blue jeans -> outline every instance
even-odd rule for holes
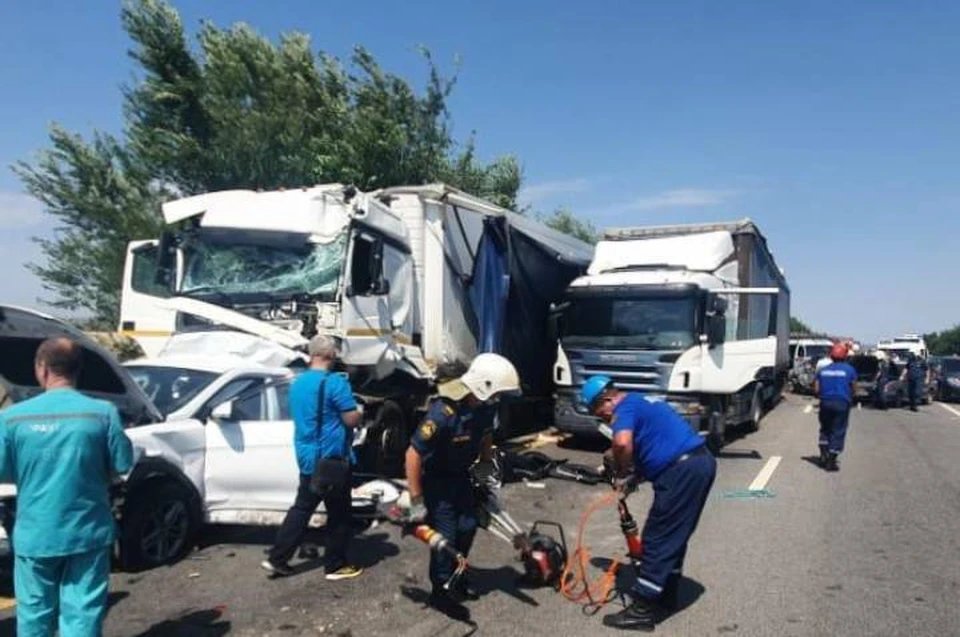
[[[107,547],[84,553],[54,557],[30,557],[15,555],[14,574],[15,592],[17,600],[17,629],[19,637],[51,637],[58,625],[61,637],[100,637],[107,608],[111,549]]]
[[[820,426],[819,447],[826,447],[830,453],[839,454],[843,451],[849,421],[850,405],[842,401],[825,401],[820,404],[819,417]]]
[[[700,517],[716,475],[716,459],[702,446],[686,460],[668,467],[653,482],[654,500],[642,532],[642,552],[636,580],[633,590],[634,594],[650,599],[658,599],[670,575],[681,573],[689,541],[698,524]]]

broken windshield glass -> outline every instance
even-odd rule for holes
[[[185,246],[185,264],[181,295],[200,294],[230,295],[239,294],[305,294],[317,297],[333,297],[337,289],[346,249],[346,231],[335,240],[326,244],[303,243],[267,244],[229,242],[220,237],[215,241],[201,234],[190,237]]]

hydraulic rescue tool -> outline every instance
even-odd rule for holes
[[[522,582],[529,586],[552,586],[559,589],[560,577],[566,563],[568,552],[562,527],[556,522],[540,520],[534,523],[529,531],[525,531],[501,505],[498,497],[499,483],[495,472],[481,470],[470,472],[477,506],[478,525],[519,552],[518,559],[524,566]],[[396,502],[383,509],[386,519],[403,526],[402,536],[412,535],[429,546],[431,551],[444,552],[454,558],[456,566],[453,576],[444,584],[444,589],[450,589],[469,567],[468,560],[440,533],[425,523],[410,523],[405,521]],[[558,529],[559,541],[542,529],[546,527]]]
[[[621,529],[627,546],[627,556],[635,567],[642,554],[642,543],[638,524],[630,512],[625,499],[635,490],[639,483],[638,479],[630,477],[624,489],[601,497],[592,502],[583,513],[579,524],[576,547],[562,574],[560,591],[567,599],[582,604],[584,612],[588,614],[595,613],[616,597],[615,583],[617,570],[623,564],[615,558],[604,573],[591,582],[587,575],[589,569],[591,555],[589,550],[584,544],[584,537],[588,521],[594,512],[611,504],[616,503]],[[615,486],[614,475],[607,467],[606,475],[611,480],[611,486]]]

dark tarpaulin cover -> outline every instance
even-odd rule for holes
[[[510,287],[510,276],[508,272],[507,242],[502,218],[487,217],[484,221],[484,231],[477,252],[472,281],[469,291],[469,296],[476,315],[478,331],[477,338],[479,352],[487,352],[502,353],[502,340],[504,319],[507,309],[508,294]]]

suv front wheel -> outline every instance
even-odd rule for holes
[[[182,558],[194,547],[201,522],[195,495],[186,487],[171,479],[153,480],[134,490],[127,498],[120,524],[120,544],[122,565],[128,570],[142,570],[172,563]]]

